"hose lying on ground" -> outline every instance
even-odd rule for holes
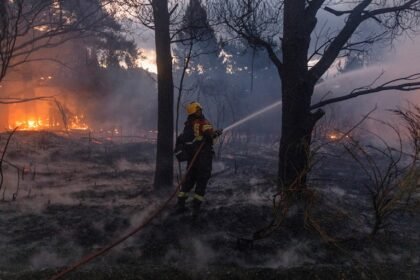
[[[132,236],[140,231],[152,222],[155,218],[161,214],[178,192],[180,188],[186,179],[186,177],[191,169],[198,156],[204,145],[204,141],[198,148],[192,159],[189,164],[187,170],[182,179],[174,191],[166,201],[152,214],[140,225],[135,228],[120,238],[116,240],[108,245],[102,248],[83,257],[75,263],[64,269],[50,278],[49,280],[55,280],[62,279],[66,275],[71,272],[90,262],[94,259],[104,254],[123,242]]]

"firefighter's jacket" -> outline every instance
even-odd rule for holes
[[[200,153],[201,154],[211,156],[213,155],[213,136],[214,132],[212,124],[203,116],[198,117],[194,115],[190,115],[185,123],[184,129],[182,134],[178,136],[176,146],[175,153],[177,157],[180,161],[190,161],[196,152],[201,143],[204,141],[204,145]]]

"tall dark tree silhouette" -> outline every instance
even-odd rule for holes
[[[158,133],[157,146],[156,165],[154,183],[155,189],[160,189],[173,185],[173,133],[174,129],[173,110],[173,87],[172,64],[171,46],[170,25],[170,14],[168,8],[168,0],[153,0],[152,3],[154,24],[155,28],[156,62],[157,66],[158,102]]]
[[[296,193],[305,188],[306,177],[309,166],[311,135],[315,125],[324,115],[323,106],[367,94],[389,90],[400,90],[404,91],[418,89],[420,86],[419,75],[403,77],[375,86],[360,88],[342,97],[325,100],[316,104],[312,103],[315,85],[339,57],[358,51],[362,51],[375,42],[385,42],[417,27],[420,14],[420,0],[405,0],[385,1],[361,0],[356,1],[296,0],[273,1],[269,0],[218,0],[215,11],[231,32],[245,40],[251,45],[266,51],[272,62],[276,67],[281,80],[283,108],[282,117],[282,132],[279,150],[278,181],[279,189],[290,190]],[[330,33],[315,37],[319,13],[322,9],[326,12],[338,17],[345,17],[342,27],[335,33]],[[374,21],[380,25],[375,34],[364,34],[358,31],[363,23]],[[309,60],[316,61],[312,68],[309,64]]]
[[[193,0],[189,6],[186,1],[156,0],[121,0],[116,2],[124,4],[140,22],[145,26],[153,30],[155,35],[156,58],[157,70],[158,100],[158,133],[156,163],[154,182],[155,189],[164,189],[173,184],[173,158],[174,106],[174,89],[172,69],[173,58],[171,51],[171,44],[174,43],[190,42],[196,39],[200,40],[199,36],[205,36],[201,26],[190,27],[197,22],[194,20],[185,26],[185,21],[182,20],[185,14],[185,10],[199,1]]]

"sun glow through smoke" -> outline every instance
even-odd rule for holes
[[[151,73],[157,74],[156,55],[156,54],[155,50],[149,49],[141,49],[141,54],[140,58],[136,60],[136,62],[137,66]]]

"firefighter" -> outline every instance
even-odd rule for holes
[[[214,153],[213,148],[213,140],[222,134],[222,130],[214,130],[213,125],[203,116],[202,107],[198,102],[191,102],[186,107],[188,117],[184,127],[183,133],[177,137],[175,153],[179,161],[187,161],[189,166],[192,159],[197,152],[202,143],[204,143],[190,170],[186,175],[185,181],[178,194],[177,213],[185,212],[186,208],[185,204],[191,190],[195,187],[192,197],[192,213],[193,219],[196,219],[199,213],[200,207],[204,199],[207,183],[210,178],[212,169],[212,161]]]

